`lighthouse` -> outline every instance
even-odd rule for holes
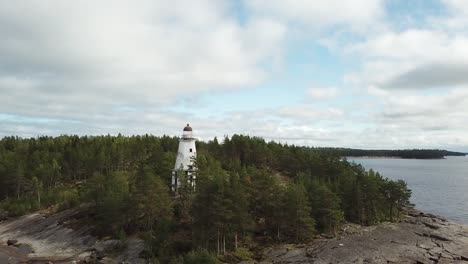
[[[193,136],[193,130],[188,123],[183,130],[182,136],[179,140],[179,144],[178,151],[174,168],[172,172],[172,190],[175,191],[180,187],[184,178],[185,178],[188,184],[195,188],[196,175],[194,165],[194,160],[196,157],[196,149],[195,142],[196,140]],[[183,173],[183,175],[179,174]]]

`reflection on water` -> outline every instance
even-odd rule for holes
[[[383,158],[348,158],[349,161],[362,164],[367,169],[371,168],[380,173],[385,177],[392,179],[402,179],[406,181],[409,187],[413,192],[411,200],[415,204],[418,209],[443,216],[454,221],[468,224],[468,157],[447,157],[446,159],[434,160],[426,160]]]

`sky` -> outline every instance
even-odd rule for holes
[[[0,137],[14,135],[25,137],[48,135],[76,134],[80,135],[123,134],[180,135],[184,126],[189,122],[200,140],[243,134],[296,145],[362,148],[369,149],[438,148],[468,152],[468,7],[468,0],[287,0],[204,0],[140,1],[106,0],[96,1],[32,0],[0,1]]]

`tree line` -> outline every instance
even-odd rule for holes
[[[364,225],[371,225],[384,221],[393,221],[398,218],[402,208],[408,205],[411,192],[404,181],[392,181],[371,170],[366,171],[361,165],[350,163],[333,153],[313,148],[269,142],[261,138],[238,135],[224,138],[221,144],[216,138],[207,142],[197,142],[197,158],[194,163],[198,171],[196,191],[185,183],[175,194],[170,191],[169,185],[178,145],[178,138],[166,136],[158,137],[150,135],[134,136],[65,136],[26,138],[6,137],[0,140],[0,214],[4,217],[15,216],[50,206],[62,210],[84,204],[91,205],[84,220],[94,227],[96,235],[123,238],[129,235],[140,235],[147,243],[146,256],[164,263],[195,263],[198,257],[207,263],[213,251],[227,262],[251,257],[251,250],[266,244],[280,242],[303,242],[309,240],[319,233],[336,233],[343,222],[347,221]]]
[[[415,149],[393,150],[367,150],[361,149],[339,148],[316,148],[321,151],[339,156],[346,157],[395,157],[407,159],[442,159],[447,156],[466,156],[466,154],[461,152],[457,152],[437,149]]]

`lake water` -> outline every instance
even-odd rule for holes
[[[468,224],[468,157],[447,157],[446,159],[434,160],[401,159],[391,158],[350,158],[347,160],[361,164],[367,169],[372,169],[379,172],[384,177],[391,179],[403,179],[408,183],[408,187],[412,190],[412,195],[411,202],[415,204],[417,209],[427,212],[443,216],[456,222]]]

